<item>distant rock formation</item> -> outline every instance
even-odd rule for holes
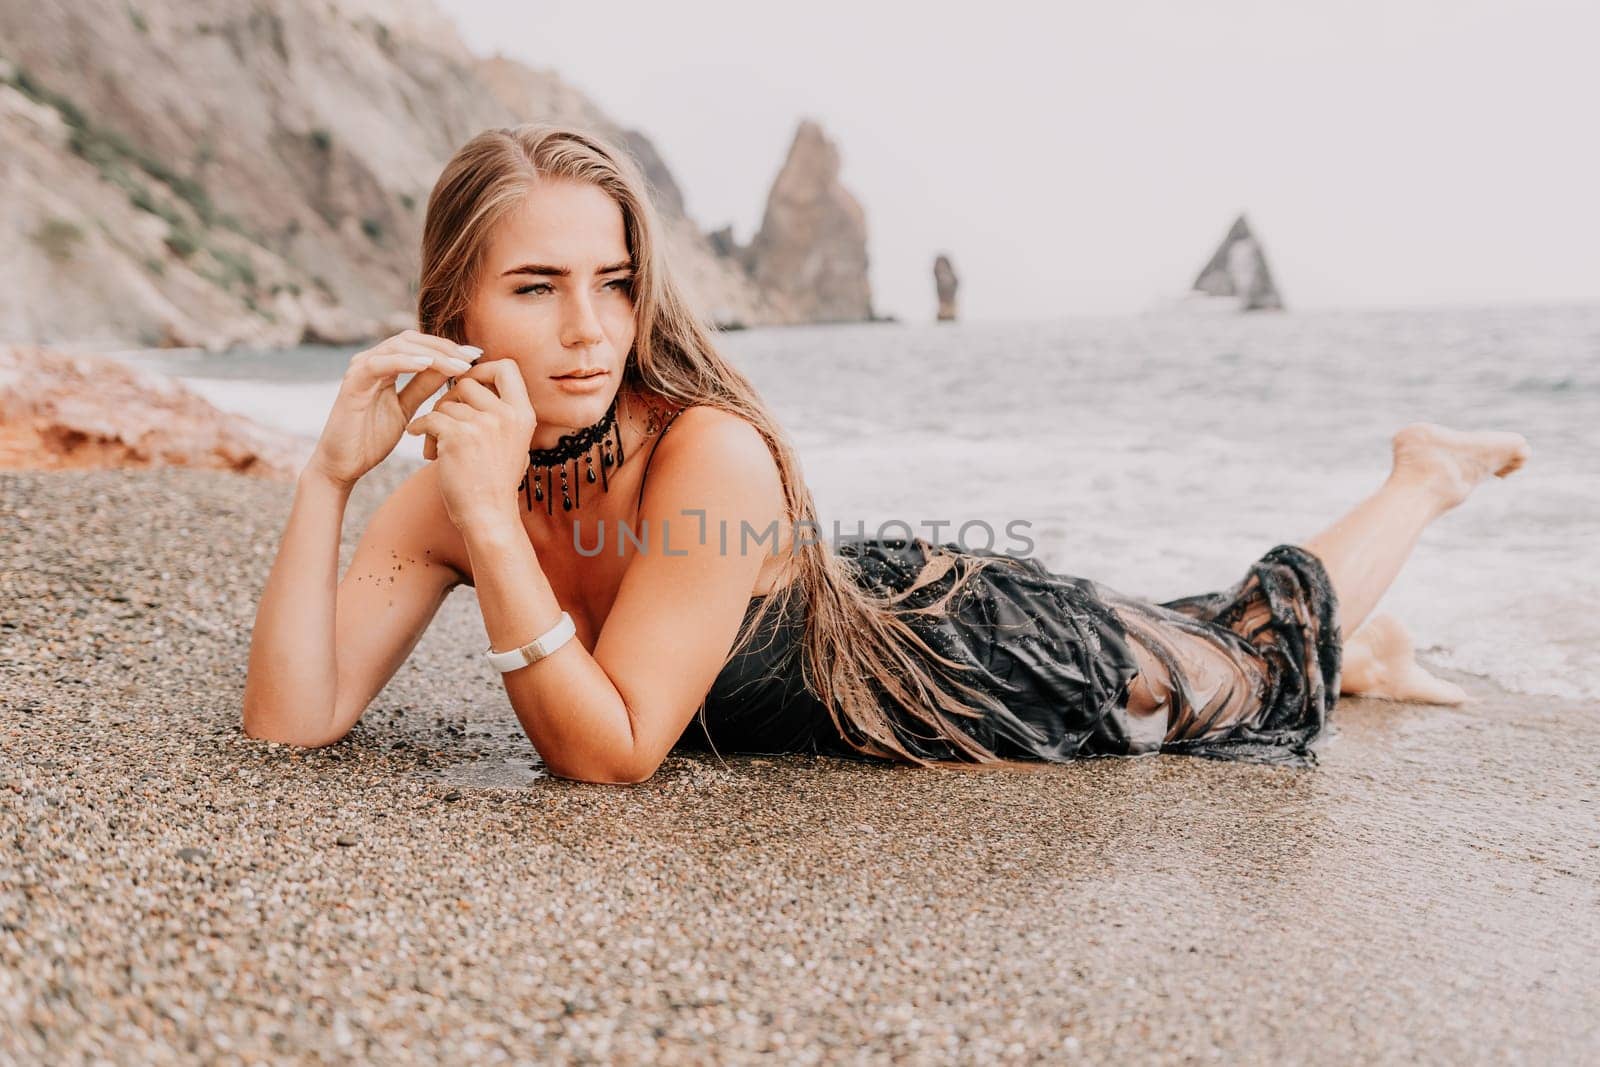
[[[1240,310],[1283,309],[1284,303],[1274,284],[1262,247],[1251,231],[1245,216],[1241,214],[1232,225],[1222,243],[1199,274],[1193,286],[1195,296],[1227,297],[1236,299]]]
[[[947,255],[941,253],[936,259],[933,270],[938,301],[937,321],[953,321],[957,318],[956,297],[959,282],[950,259]]]
[[[557,75],[502,58],[481,59],[469,51],[430,0],[197,0],[179,5],[132,0],[73,0],[69,3],[0,4],[0,277],[0,340],[95,346],[279,347],[304,342],[361,342],[413,325],[417,249],[426,197],[448,154],[481,129],[527,121],[568,121],[595,128],[625,146],[640,161],[663,217],[669,253],[688,296],[714,317],[757,324],[798,319],[785,298],[763,293],[741,263],[718,255],[685,213],[681,192],[648,138],[621,127]]]
[[[797,320],[812,322],[858,322],[874,320],[868,276],[867,233],[863,208],[839,181],[840,155],[816,122],[808,119],[800,123],[784,164],[771,189],[761,227],[743,254],[751,276],[762,291],[783,299]]]
[[[261,426],[242,416],[225,413],[172,378],[106,357],[64,354],[37,347],[0,347],[0,469],[64,469],[172,466],[216,469],[285,480],[292,479],[308,459],[313,442]]]
[[[737,241],[732,225],[726,225],[708,233],[707,238],[714,252],[722,257],[739,260],[743,257],[744,251]]]

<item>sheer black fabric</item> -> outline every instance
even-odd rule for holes
[[[1035,559],[1002,556],[951,542],[936,550],[953,558],[953,568],[900,601],[902,615],[939,654],[973,669],[957,672],[933,665],[998,700],[977,719],[953,718],[960,728],[1003,758],[1053,761],[1169,751],[1216,758],[1307,765],[1317,762],[1312,749],[1337,699],[1341,648],[1334,591],[1317,556],[1296,545],[1278,545],[1252,564],[1240,582],[1226,590],[1156,604],[1133,598],[1089,579],[1051,572]],[[845,742],[822,702],[803,684],[799,642],[805,606],[798,602],[786,618],[770,617],[746,649],[732,656],[707,695],[703,711],[679,741],[680,747],[731,753],[804,752],[865,759]],[[860,585],[881,595],[909,588],[936,547],[925,541],[855,538],[838,546]],[[958,759],[955,749],[883,697],[902,744],[925,759]],[[935,614],[915,612],[939,599],[977,557],[996,558]],[[753,615],[763,598],[756,597],[746,612]]]

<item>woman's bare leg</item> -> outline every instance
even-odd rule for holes
[[[1415,423],[1403,428],[1392,437],[1393,468],[1382,486],[1320,534],[1300,544],[1322,561],[1338,597],[1341,640],[1348,640],[1393,581],[1426,525],[1461,503],[1479,482],[1490,476],[1505,477],[1523,465],[1532,452],[1521,434],[1494,431],[1462,432],[1429,423]]]

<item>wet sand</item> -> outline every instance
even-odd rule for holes
[[[161,471],[0,474],[0,1061],[257,1060],[724,1062],[777,1052],[782,1062],[998,1061],[1600,1063],[1600,751],[1593,707],[1518,696],[1444,670],[1480,700],[1456,710],[1345,699],[1312,771],[1165,756],[957,774],[823,759],[675,756],[644,786],[591,786],[542,776],[490,669],[471,590],[454,593],[418,649],[344,743],[308,752],[244,738],[237,717],[254,604],[287,513],[290,487],[218,472]],[[384,467],[360,486],[346,524],[346,558],[370,510],[402,472]]]

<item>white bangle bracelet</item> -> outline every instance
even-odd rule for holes
[[[563,611],[559,620],[549,631],[522,647],[504,652],[494,652],[492,645],[486,650],[485,655],[490,665],[502,673],[522,668],[548,656],[568,642],[576,634],[575,626],[568,612]]]

